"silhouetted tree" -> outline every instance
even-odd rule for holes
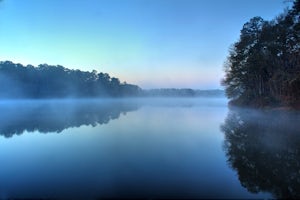
[[[245,24],[242,29],[239,41],[234,44],[230,50],[228,58],[225,67],[225,77],[222,81],[222,85],[225,86],[227,95],[232,101],[230,102],[240,105],[267,106],[265,105],[280,105],[299,106],[300,96],[300,23],[299,0],[296,0],[292,8],[275,19],[269,22],[264,20],[260,17],[255,17]]]

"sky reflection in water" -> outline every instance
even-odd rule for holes
[[[143,99],[137,100],[132,99],[107,101],[82,101],[72,102],[68,101],[52,102],[38,102],[1,103],[0,126],[1,135],[6,137],[0,137],[0,162],[2,166],[0,172],[0,198],[10,197],[21,198],[39,197],[50,198],[67,198],[130,197],[177,198],[263,198],[271,196],[263,193],[253,194],[247,191],[257,192],[261,191],[272,192],[269,187],[258,187],[257,191],[253,191],[245,182],[248,177],[235,164],[232,158],[240,155],[239,151],[229,149],[238,146],[228,135],[228,131],[237,127],[231,124],[235,122],[227,108],[227,103],[225,99],[199,99],[152,99],[151,101]],[[249,157],[246,151],[243,159],[255,160],[255,156]],[[260,152],[261,147],[257,146],[256,151]],[[246,125],[248,120],[243,120]],[[231,146],[226,145],[231,142]]]

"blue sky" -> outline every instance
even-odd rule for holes
[[[288,5],[282,0],[148,0],[3,0],[0,5],[0,60],[9,60],[20,63],[37,65],[43,63],[54,65],[59,64],[72,69],[90,70],[94,69],[100,72],[105,72],[111,75],[129,83],[137,84],[143,88],[155,88],[166,87],[207,89],[220,88],[220,80],[223,75],[223,64],[226,59],[229,46],[238,39],[240,29],[251,17],[260,16],[267,20],[272,19],[283,11]]]

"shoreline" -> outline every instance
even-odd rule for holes
[[[231,101],[228,102],[228,107],[230,108],[234,107],[238,108],[253,109],[265,111],[300,111],[300,105],[293,106],[283,105],[274,106],[268,105],[264,106],[252,105],[240,105],[235,103]]]

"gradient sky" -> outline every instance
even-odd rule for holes
[[[221,88],[220,81],[223,75],[223,64],[228,53],[229,46],[237,40],[241,29],[244,23],[254,16],[260,16],[267,20],[272,19],[283,11],[288,5],[282,0],[3,0],[0,5],[0,60],[9,60],[17,63],[38,65],[44,63],[55,65],[59,64],[71,69],[90,70],[94,69],[100,72],[105,72],[111,75],[129,83],[137,84],[143,88],[154,88],[167,87],[208,89]]]

